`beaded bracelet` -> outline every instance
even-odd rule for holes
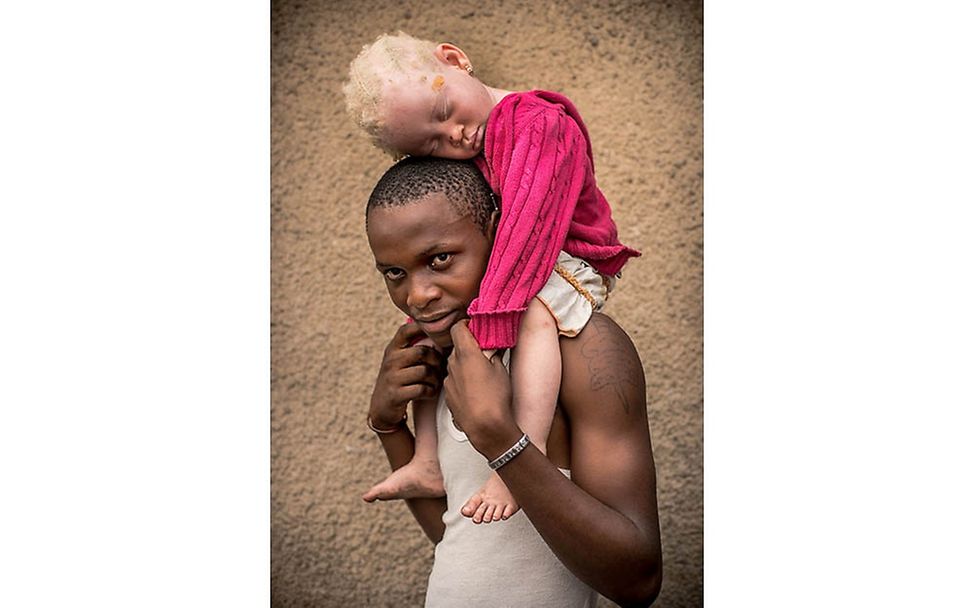
[[[394,427],[387,429],[381,429],[374,426],[370,415],[367,416],[367,425],[369,429],[378,434],[391,434],[397,432],[402,429],[405,428],[408,414],[404,412],[404,416]]]
[[[523,434],[521,438],[510,448],[505,452],[495,459],[489,462],[488,465],[492,470],[496,470],[506,464],[513,459],[525,449],[531,442],[527,434]]]

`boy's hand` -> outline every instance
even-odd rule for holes
[[[423,345],[409,346],[418,338],[426,336],[416,324],[406,323],[401,326],[385,350],[383,358],[370,403],[369,415],[374,424],[381,427],[395,427],[405,415],[405,408],[410,400],[435,397],[441,388],[444,369],[444,360],[442,354],[430,346]]]
[[[516,424],[511,408],[512,395],[510,377],[499,355],[487,360],[464,320],[457,323],[450,329],[454,348],[447,365],[448,374],[443,383],[447,404],[451,410],[455,421],[464,431],[473,446],[488,459],[496,458],[520,438],[521,433]]]

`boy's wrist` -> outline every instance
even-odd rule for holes
[[[496,427],[485,432],[479,433],[477,437],[468,437],[475,448],[489,461],[493,461],[503,454],[523,436],[522,430],[515,424],[511,424],[500,428]]]
[[[367,423],[371,426],[383,429],[390,428],[402,424],[405,420],[407,416],[407,411],[405,406],[401,407],[377,407],[374,402],[370,404],[367,415]]]
[[[488,461],[489,468],[495,471],[502,467],[515,458],[531,443],[529,436],[525,433],[510,447],[497,458]]]
[[[404,410],[402,417],[396,422],[391,424],[387,424],[384,422],[380,422],[377,424],[374,422],[371,414],[368,415],[366,422],[369,429],[377,434],[392,434],[407,428],[407,421],[408,415]]]

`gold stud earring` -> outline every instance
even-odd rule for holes
[[[468,74],[472,76],[474,72],[472,65],[468,64],[465,67],[466,70]]]

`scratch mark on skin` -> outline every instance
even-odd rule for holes
[[[441,75],[437,75],[434,79],[432,83],[431,87],[434,92],[438,92],[444,85],[445,81],[444,77]]]
[[[596,333],[582,344],[581,355],[587,360],[590,374],[590,389],[594,391],[612,389],[627,414],[631,413],[630,392],[638,390],[637,375],[642,372],[627,355],[627,350],[615,340],[611,339],[603,326],[604,321],[595,314],[589,323]]]

